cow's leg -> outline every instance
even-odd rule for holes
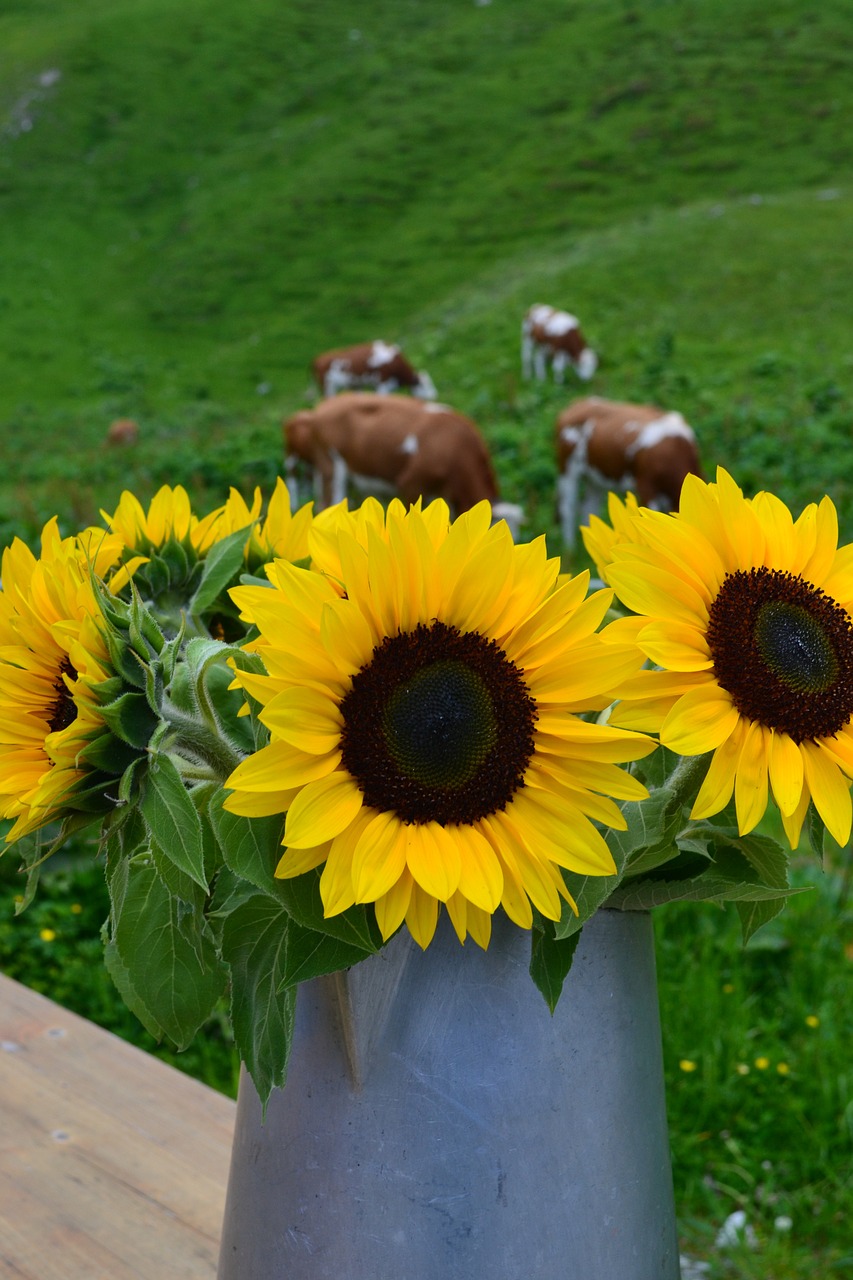
[[[567,459],[563,473],[559,475],[557,483],[557,501],[563,542],[566,547],[573,548],[576,543],[578,528],[579,491],[583,470],[583,463],[573,454]]]
[[[326,375],[325,382],[325,396],[333,396],[344,390],[349,389],[354,383],[351,373],[337,362],[333,362]]]
[[[544,381],[546,377],[546,353],[544,347],[540,344],[536,344],[534,348],[534,367],[537,380]]]
[[[529,334],[523,328],[522,332],[521,351],[522,374],[524,378],[528,380],[533,376],[533,341]]]
[[[398,391],[400,388],[398,381],[393,377],[377,382],[376,389],[377,394],[392,394]]]
[[[297,471],[298,460],[296,455],[290,454],[285,455],[285,481],[290,500],[291,510],[296,511],[300,504]]]
[[[588,524],[591,516],[600,514],[604,508],[607,494],[611,491],[619,491],[621,487],[618,482],[605,480],[588,469],[584,476],[583,492],[580,505],[579,520],[579,526]]]
[[[559,350],[555,352],[552,363],[552,370],[555,382],[562,384],[564,381],[567,357],[565,352]]]
[[[323,448],[316,448],[313,457],[313,485],[316,510],[322,510],[334,503],[334,462],[331,452]]]
[[[678,501],[673,502],[671,497],[664,493],[642,473],[634,476],[636,494],[639,505],[657,511],[670,512],[678,509]]]
[[[332,465],[330,492],[330,504],[334,505],[346,499],[349,473],[347,465],[342,456],[336,450],[330,450]]]

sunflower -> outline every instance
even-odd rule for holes
[[[39,559],[18,538],[3,552],[0,600],[0,817],[16,820],[5,839],[13,841],[74,809],[95,773],[81,758],[87,747],[106,731],[94,688],[113,674],[100,628],[101,616],[90,572],[103,573],[114,563],[121,549],[119,539],[92,528],[77,537],[61,538],[54,518],[43,529]]]
[[[180,542],[188,541],[195,546],[199,538],[197,531],[200,523],[192,510],[188,494],[182,486],[163,485],[151,501],[147,512],[134,494],[127,490],[123,491],[118,506],[112,516],[102,510],[102,516],[112,531],[120,537],[127,548],[144,555],[159,549],[170,539]]]
[[[206,557],[223,541],[244,532],[243,563],[233,563],[233,549],[229,551],[230,582],[236,582],[241,570],[256,574],[275,556],[295,560],[307,558],[313,503],[292,514],[289,495],[283,480],[278,478],[265,518],[261,519],[262,495],[256,486],[251,504],[233,487],[226,502],[202,517],[195,515],[185,488],[163,485],[151,501],[147,512],[134,494],[125,490],[114,513],[100,512],[108,527],[124,543],[123,563],[109,581],[114,594],[124,590],[132,576],[140,593],[154,605],[168,629],[175,629],[190,606],[204,574]],[[218,617],[220,609],[229,610],[220,558],[216,568],[219,595],[214,608],[208,603],[206,612],[215,614],[213,632],[219,636],[223,619]]]
[[[608,510],[609,524],[596,515],[591,515],[589,526],[584,526],[580,530],[585,547],[603,580],[607,582],[606,569],[612,558],[614,546],[626,541],[642,541],[643,522],[637,518],[641,511],[634,493],[628,492],[623,500],[611,490],[608,494]]]
[[[547,559],[543,540],[515,546],[504,523],[490,527],[490,507],[484,502],[451,523],[445,503],[409,509],[368,500],[358,511],[320,522],[310,535],[314,570],[277,560],[267,571],[273,588],[246,586],[231,591],[244,619],[259,628],[252,646],[263,659],[267,675],[237,671],[236,682],[263,707],[259,716],[270,732],[270,743],[240,764],[228,780],[227,809],[248,816],[287,812],[278,876],[290,878],[323,866],[319,887],[327,918],[357,903],[372,903],[385,940],[404,922],[422,948],[432,939],[443,903],[461,942],[469,935],[486,948],[493,914],[500,905],[518,926],[531,928],[534,906],[548,919],[560,919],[563,900],[574,906],[560,869],[606,877],[617,868],[595,821],[625,827],[614,799],[645,797],[643,785],[613,763],[640,758],[655,748],[644,735],[582,720],[579,713],[608,706],[610,687],[641,669],[642,656],[634,644],[596,631],[613,596],[607,590],[586,598],[588,574],[557,584],[559,561]]]
[[[309,534],[313,518],[313,503],[308,503],[293,513],[289,492],[283,479],[279,477],[269,501],[265,518],[254,524],[245,554],[248,568],[253,571],[276,558],[283,558],[293,562],[308,558],[309,552]]]
[[[740,834],[750,832],[764,815],[772,791],[791,847],[796,847],[810,800],[835,840],[845,845],[851,830],[850,779],[853,762],[853,544],[839,548],[836,510],[828,497],[807,507],[796,521],[780,499],[765,491],[747,500],[729,474],[719,468],[715,484],[687,477],[676,516],[639,509],[622,514],[622,539],[605,548],[602,572],[625,605],[635,613],[637,643],[660,670],[643,672],[624,686],[614,723],[659,733],[662,744],[685,756],[714,753],[691,815],[698,819],[720,812],[734,795]]]

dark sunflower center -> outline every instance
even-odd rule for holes
[[[77,717],[77,707],[65,683],[63,676],[67,675],[72,677],[76,674],[70,661],[66,659],[61,666],[54,684],[55,699],[48,709],[47,718],[51,732],[58,732],[70,726]]]
[[[815,693],[831,688],[838,674],[838,661],[829,639],[819,622],[802,606],[772,599],[760,607],[757,616],[755,630],[756,645],[767,666],[780,681],[794,690]]]
[[[519,670],[494,641],[435,622],[386,639],[377,647],[368,663],[353,677],[352,687],[343,700],[342,763],[361,788],[367,804],[382,811],[392,811],[405,822],[470,823],[504,808],[522,782],[534,748],[535,704]]]
[[[492,699],[483,678],[463,662],[443,660],[423,668],[393,692],[386,706],[383,718],[383,730],[389,753],[403,774],[430,787],[460,788],[473,779],[496,743],[497,729]]]
[[[728,575],[711,607],[707,635],[718,683],[730,693],[737,709],[743,716],[790,736],[796,742],[834,736],[853,715],[853,623],[847,612],[820,589],[793,574],[763,567]]]

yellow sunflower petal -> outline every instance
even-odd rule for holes
[[[405,869],[400,878],[383,897],[377,900],[374,906],[377,923],[384,942],[393,935],[403,922],[409,907],[413,885],[411,874]]]
[[[300,792],[288,811],[285,832],[285,844],[298,848],[317,845],[336,836],[354,820],[362,808],[362,793],[348,773],[334,772],[327,776],[308,783]]]
[[[225,786],[233,791],[264,792],[281,792],[313,782],[330,774],[337,768],[341,753],[337,750],[320,755],[307,753],[287,742],[279,740],[271,743],[241,762],[226,781]]]
[[[402,875],[407,865],[408,828],[392,813],[379,812],[369,821],[359,839],[352,857],[352,877],[357,902],[374,901],[388,893]]]
[[[334,661],[343,675],[352,675],[364,666],[369,659],[375,646],[377,638],[363,613],[350,600],[336,600],[325,603],[320,622],[320,637],[327,652],[334,655]]]
[[[506,852],[511,858],[525,893],[536,908],[549,919],[559,919],[561,914],[560,896],[555,885],[555,869],[553,865],[544,861],[528,848],[523,837],[513,821],[505,813],[499,812],[482,821],[481,829],[494,848]]]
[[[407,926],[414,939],[422,949],[427,949],[434,935],[438,917],[438,900],[419,887],[418,883],[413,883],[410,900],[405,917]]]
[[[460,852],[460,864],[459,891],[472,903],[487,912],[494,912],[500,903],[503,889],[503,876],[499,862],[485,836],[474,826],[461,826],[450,829],[454,833]]]
[[[426,893],[443,903],[458,889],[461,875],[461,851],[453,828],[446,828],[436,821],[406,827],[409,837],[406,843],[406,860],[408,868],[417,884]]]
[[[774,797],[779,808],[783,814],[791,816],[796,810],[801,800],[804,776],[803,756],[799,747],[788,735],[780,732],[773,732],[771,736],[769,756],[769,776]]]
[[[840,846],[845,846],[850,838],[852,812],[849,780],[842,773],[828,751],[824,750],[821,743],[804,742],[801,747],[805,769],[805,777],[812,799],[819,814],[830,833]]]
[[[792,815],[781,814],[783,826],[791,849],[795,850],[799,844],[803,824],[810,805],[810,797],[808,787],[804,786],[799,804]]]
[[[355,894],[351,875],[352,865],[350,853],[346,848],[336,847],[333,841],[328,853],[320,880],[320,891],[325,917],[329,918],[339,914],[353,906],[355,902]]]
[[[734,562],[738,568],[747,568],[764,563],[765,556],[766,538],[754,507],[744,497],[742,492],[733,479],[722,467],[717,469],[717,492],[720,509],[720,519],[734,557]]]
[[[610,724],[599,724],[581,720],[572,713],[548,708],[540,712],[537,724],[537,742],[541,744],[543,750],[570,759],[583,759],[606,762],[624,762],[643,758],[656,750],[657,744],[644,734],[633,732]]]
[[[853,723],[849,723],[832,738],[822,740],[822,747],[847,775],[853,779]]]
[[[669,713],[660,730],[661,742],[671,750],[687,755],[697,755],[717,748],[732,733],[740,718],[729,694],[717,685],[709,683],[700,686],[683,695]]]
[[[246,791],[232,792],[224,800],[222,806],[226,811],[248,817],[261,817],[284,813],[298,792],[298,789],[287,791],[278,791],[254,793]]]
[[[492,920],[492,914],[468,902],[466,912],[466,922],[468,932],[477,945],[484,950],[488,949],[491,936]]]
[[[816,516],[816,540],[815,549],[800,571],[801,576],[821,587],[833,566],[836,554],[838,539],[838,523],[836,509],[830,498],[825,496],[818,505]]]
[[[521,653],[513,642],[512,647],[512,658],[528,672],[567,654],[578,641],[585,640],[600,626],[614,595],[611,591],[598,591],[576,609],[560,628],[551,631],[543,637],[533,642]]]
[[[797,539],[793,518],[787,506],[774,494],[767,492],[759,492],[753,500],[753,507],[758,514],[766,535],[767,550],[764,563],[777,566],[782,563],[793,572],[798,573],[813,548],[813,537],[808,554],[797,559],[795,551]]]
[[[448,899],[445,905],[455,932],[460,943],[464,944],[468,931],[467,925],[468,917],[468,902],[461,893],[457,892]]]
[[[503,878],[503,887],[501,895],[501,905],[509,918],[521,929],[531,929],[533,922],[533,914],[530,900],[526,893],[516,860],[509,848],[503,847],[500,852],[496,852]]]
[[[558,865],[581,874],[594,875],[610,875],[616,872],[613,856],[602,836],[583,815],[571,806],[560,802],[545,792],[538,792],[534,798],[527,789],[517,792],[513,800],[510,815],[516,826],[530,831],[530,843],[539,843],[543,854]]]
[[[275,877],[281,879],[287,879],[296,877],[314,869],[324,863],[328,855],[330,844],[326,843],[320,846],[301,850],[287,849],[280,858],[275,870]]]
[[[729,737],[715,751],[709,767],[691,811],[691,817],[697,820],[710,816],[722,810],[730,801],[734,788],[737,769],[743,743],[743,732],[745,728],[745,722],[741,722]]]
[[[563,580],[551,594],[522,622],[514,629],[512,637],[512,651],[514,660],[519,660],[529,647],[538,643],[565,624],[566,618],[574,614],[585,598],[589,582],[589,574],[587,570],[573,578]]]
[[[608,570],[609,582],[625,605],[635,613],[672,619],[691,627],[703,627],[707,620],[708,608],[701,595],[679,576],[648,564],[633,561],[614,563]]]
[[[338,749],[343,721],[337,703],[330,697],[313,688],[286,688],[270,700],[258,718],[276,735],[300,750],[314,755],[332,752]]]
[[[770,731],[760,724],[753,722],[748,724],[745,732],[735,780],[735,798],[739,832],[743,835],[754,829],[766,811],[768,798],[768,766]]]
[[[649,624],[640,631],[637,637],[637,643],[643,651],[654,663],[673,671],[693,671],[706,670],[714,666],[704,631],[698,628],[672,622]]]

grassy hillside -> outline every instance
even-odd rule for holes
[[[301,401],[310,355],[326,346],[374,335],[400,340],[432,373],[442,396],[477,417],[493,444],[505,489],[530,507],[530,533],[552,528],[551,424],[554,410],[576,391],[521,387],[518,378],[518,321],[529,302],[542,299],[575,310],[604,359],[593,389],[600,393],[664,399],[697,422],[709,461],[726,460],[747,484],[771,482],[795,502],[826,486],[849,507],[845,456],[853,384],[845,306],[853,281],[849,247],[853,37],[845,4],[727,0],[640,5],[504,0],[485,5],[428,0],[375,0],[368,6],[247,1],[238,8],[215,0],[172,6],[157,0],[29,0],[0,14],[0,460],[0,534],[35,525],[54,511],[79,524],[130,484],[144,494],[167,478],[219,495],[226,484],[270,483],[278,467],[280,416]],[[106,423],[121,413],[140,418],[144,441],[132,455],[103,456]]]

